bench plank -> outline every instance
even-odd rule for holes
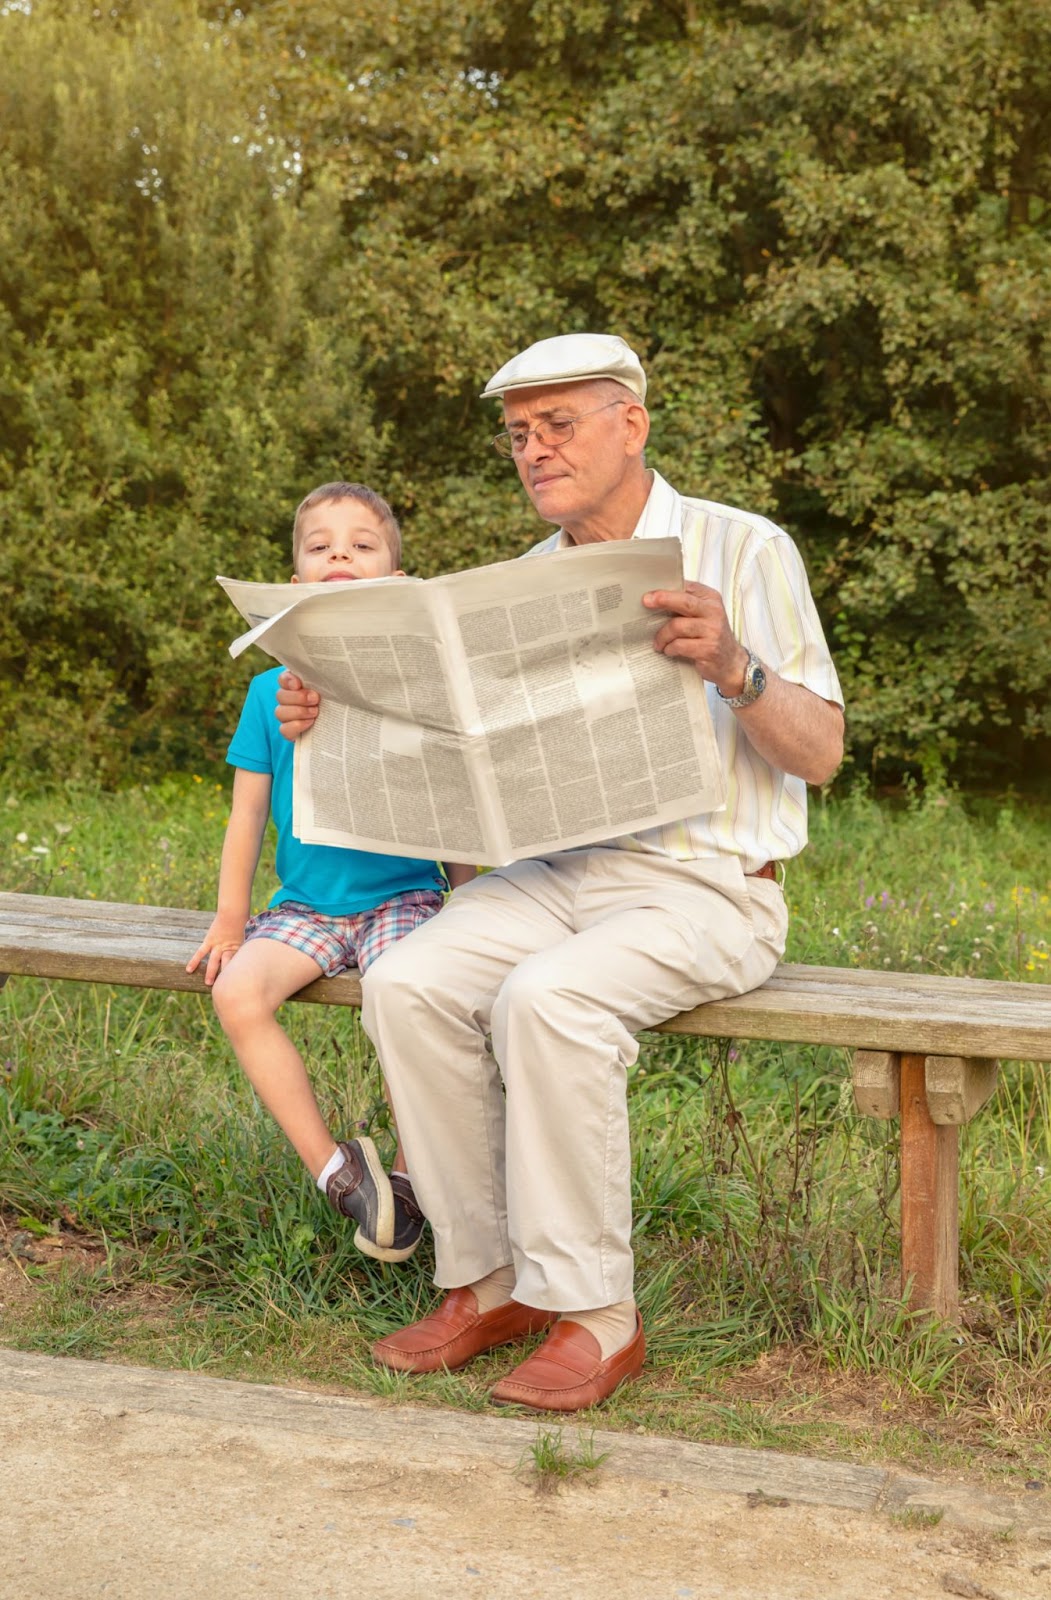
[[[731,1037],[945,1056],[1051,1060],[1051,985],[782,964],[764,985],[746,995],[711,1002],[669,1020],[658,1031],[707,1037]],[[202,977],[182,970],[211,922],[211,913],[192,910],[8,893],[0,894],[0,973],[205,993]],[[297,993],[297,1000],[329,1004],[360,1005],[359,976],[354,972],[312,983]]]

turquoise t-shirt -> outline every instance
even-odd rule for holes
[[[292,795],[293,743],[283,737],[275,714],[277,681],[283,667],[274,667],[251,680],[238,726],[227,752],[227,762],[237,768],[271,774],[271,812],[277,833],[276,867],[281,884],[268,903],[273,906],[292,901],[303,903],[326,915],[339,916],[368,910],[405,891],[421,889],[443,891],[446,885],[435,863],[411,858],[300,842],[292,835]]]

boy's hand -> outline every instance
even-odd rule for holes
[[[186,966],[187,973],[193,973],[207,956],[204,979],[207,986],[211,987],[220,973],[244,942],[244,922],[216,916],[203,941]]]
[[[276,716],[281,726],[281,734],[292,742],[309,730],[317,718],[320,698],[317,691],[306,688],[298,676],[287,669],[280,675],[277,696]]]

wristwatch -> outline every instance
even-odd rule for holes
[[[767,682],[766,672],[759,658],[749,649],[742,692],[735,696],[725,696],[717,688],[717,692],[726,705],[733,709],[746,707],[754,703],[764,692]]]

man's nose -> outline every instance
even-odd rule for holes
[[[529,462],[545,459],[550,456],[553,448],[550,444],[543,442],[536,430],[531,430],[527,437],[525,445],[520,452],[520,459]]]

